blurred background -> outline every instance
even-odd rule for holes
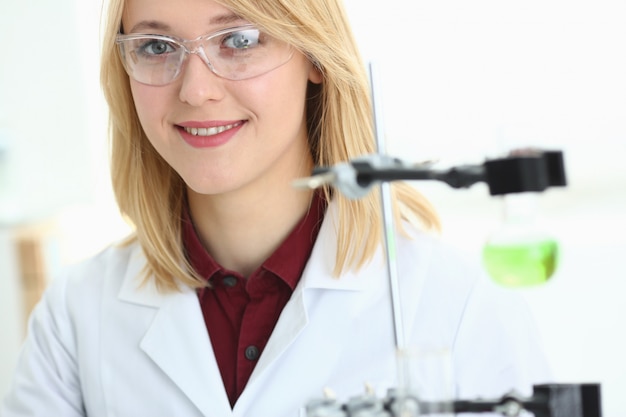
[[[528,0],[524,1],[400,0],[345,0],[364,58],[375,63],[379,71],[388,154],[416,161],[435,159],[450,163],[477,163],[515,147],[528,146],[564,150],[569,186],[552,189],[540,195],[540,212],[546,230],[559,240],[561,248],[559,268],[547,285],[519,290],[528,301],[535,315],[557,382],[601,382],[605,417],[626,416],[626,334],[626,262],[626,92],[626,2],[622,0]],[[0,397],[6,391],[24,333],[25,320],[46,284],[63,265],[86,258],[129,231],[116,210],[109,184],[106,133],[107,111],[98,85],[101,1],[69,0],[4,0],[0,5],[0,34],[4,40],[0,74],[0,317]],[[414,184],[431,199],[443,217],[443,238],[479,258],[487,237],[502,224],[502,202],[480,184],[466,190],[453,190],[442,184],[420,183]]]

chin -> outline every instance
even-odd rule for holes
[[[212,179],[209,181],[185,181],[187,187],[190,192],[201,195],[214,195],[225,194],[233,191],[239,188],[231,179],[221,178],[223,179]]]

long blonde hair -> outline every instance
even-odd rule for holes
[[[310,148],[316,165],[332,165],[375,151],[371,102],[367,76],[341,0],[267,0],[260,2],[245,0],[217,0],[223,5],[242,17],[260,26],[269,34],[288,41],[308,57],[323,74],[323,82],[320,86],[310,85],[307,100],[307,119]],[[174,290],[181,284],[193,287],[206,286],[204,280],[196,275],[186,259],[181,238],[181,214],[184,202],[185,186],[178,174],[162,159],[149,142],[140,124],[133,102],[128,78],[122,66],[115,42],[121,23],[124,0],[110,0],[104,36],[101,72],[101,83],[110,109],[111,169],[113,187],[120,210],[135,226],[134,239],[138,239],[147,259],[146,276],[153,276],[158,287],[164,290]],[[373,192],[361,200],[350,200],[325,188],[326,196],[337,204],[339,215],[336,264],[333,272],[337,276],[347,269],[357,269],[367,263],[383,240],[381,228],[372,226],[380,223],[381,213],[378,193]],[[409,219],[428,229],[437,229],[440,224],[434,210],[425,198],[409,185],[396,182],[393,187],[397,219]]]

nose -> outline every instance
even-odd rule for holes
[[[195,53],[190,53],[181,74],[182,82],[180,89],[179,96],[180,100],[193,106],[199,106],[210,100],[219,100],[224,97],[225,92],[222,79],[213,73],[203,58]]]

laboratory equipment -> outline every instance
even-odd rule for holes
[[[348,198],[357,199],[366,195],[375,185],[397,180],[432,180],[441,181],[454,188],[467,188],[479,182],[486,183],[490,194],[503,199],[505,214],[501,228],[491,235],[483,250],[483,259],[487,270],[496,282],[511,287],[534,285],[546,282],[555,273],[559,243],[546,232],[535,224],[537,208],[536,200],[537,194],[551,187],[564,187],[566,183],[563,153],[559,150],[528,149],[515,151],[505,157],[489,159],[481,164],[455,166],[442,169],[434,166],[430,163],[412,163],[380,154],[367,155],[330,167],[318,167],[313,172],[313,176],[298,180],[295,186],[315,188],[329,183]]]
[[[350,199],[359,199],[368,194],[374,186],[380,185],[384,236],[396,351],[400,353],[408,351],[404,338],[394,250],[395,240],[389,182],[399,180],[441,180],[454,188],[467,188],[479,182],[486,183],[491,196],[521,195],[544,192],[547,188],[566,186],[566,179],[563,155],[561,150],[517,149],[504,157],[489,159],[481,164],[464,165],[440,169],[429,163],[410,163],[384,154],[384,131],[377,86],[377,74],[374,65],[369,65],[378,153],[359,157],[333,166],[315,168],[311,177],[296,180],[294,187],[317,188],[328,184]],[[306,406],[307,417],[414,417],[428,415],[489,412],[508,417],[516,417],[527,411],[538,417],[601,417],[600,384],[543,384],[534,386],[531,397],[522,397],[513,392],[496,399],[453,399],[449,401],[435,401],[419,398],[415,391],[407,391],[401,387],[389,389],[386,398],[379,398],[371,392],[353,397],[343,404],[330,397],[312,399]],[[554,273],[557,248],[556,241],[535,235],[528,236],[510,233],[495,237],[487,244],[483,255],[487,269],[498,282],[505,285],[518,286],[545,282]],[[514,209],[520,202],[512,201]]]
[[[399,396],[397,390],[391,389],[383,399],[369,393],[353,397],[343,404],[332,398],[323,398],[311,400],[306,406],[307,417],[414,417],[422,415],[437,415],[450,412],[457,414],[464,413],[494,413],[507,417],[520,416],[522,412],[531,412],[536,417],[601,417],[600,384],[542,384],[533,386],[533,394],[529,397],[523,397],[513,392],[493,399],[453,400],[450,404],[442,402],[422,401],[416,397]],[[407,407],[405,402],[411,402],[413,407]]]

